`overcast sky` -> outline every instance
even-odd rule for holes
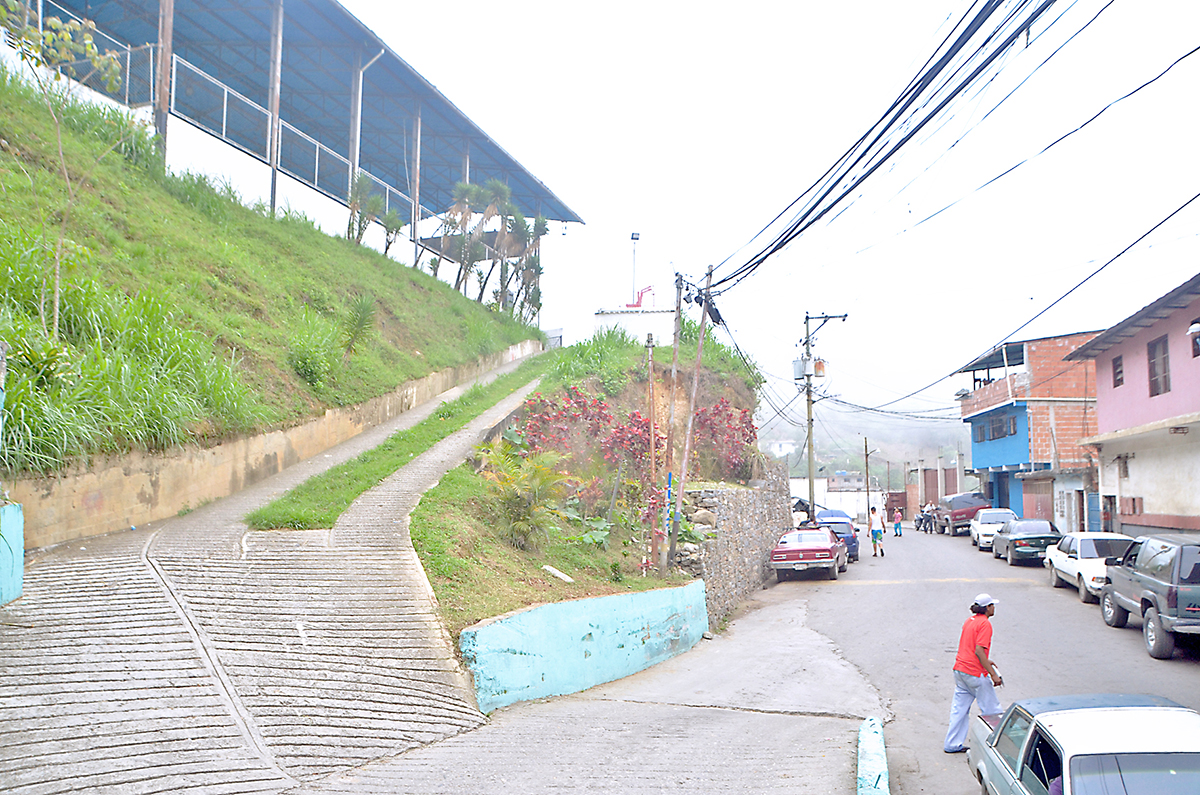
[[[343,0],[348,8],[581,216],[586,225],[555,226],[543,247],[543,328],[564,327],[568,344],[591,335],[595,310],[624,306],[636,286],[653,286],[658,307],[672,305],[674,271],[701,283],[707,266],[725,261],[817,178],[878,118],[970,5],[964,0],[868,0],[864,2],[613,2],[577,5],[536,0],[508,7],[470,0],[447,4],[396,4]],[[977,187],[1050,144],[1199,45],[1200,4],[1192,0],[1059,0],[1047,21],[1035,27],[1031,45],[1007,56],[998,78],[954,106],[954,116],[906,148],[895,164],[871,177],[849,211],[805,234],[718,303],[738,344],[771,376],[770,385],[787,399],[796,393],[789,379],[806,312],[850,315],[821,333],[816,353],[828,361],[826,389],[851,402],[874,406],[922,388],[990,348],[1200,191],[1200,149],[1197,145],[1200,54],[1186,59],[1156,83],[1110,109],[1091,126],[982,191]],[[1021,339],[1109,327],[1200,271],[1199,200],[1014,338]],[[899,405],[903,409],[954,408],[953,393],[970,382],[959,375]],[[981,117],[1100,10],[1101,15],[982,124]],[[635,272],[630,234],[639,231]],[[921,225],[916,223],[955,201],[956,205]]]

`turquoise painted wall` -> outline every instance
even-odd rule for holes
[[[23,591],[24,534],[22,505],[18,504],[0,505],[0,605],[5,604],[21,596]]]
[[[708,628],[704,581],[698,580],[683,587],[601,597],[539,606],[463,630],[459,647],[473,676],[478,706],[485,713],[516,702],[576,692],[633,674],[692,648]]]

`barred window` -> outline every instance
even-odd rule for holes
[[[1163,336],[1150,342],[1148,346],[1148,360],[1149,390],[1150,396],[1156,396],[1170,392],[1169,357],[1167,343],[1167,337]]]
[[[1112,359],[1112,384],[1114,388],[1122,386],[1124,382],[1123,363],[1123,356],[1117,356]]]

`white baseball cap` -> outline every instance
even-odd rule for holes
[[[998,601],[986,593],[979,593],[974,600],[974,604],[981,607],[986,607],[997,603]]]

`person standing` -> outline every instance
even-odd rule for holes
[[[895,508],[893,513],[894,535],[898,537],[902,536],[902,529],[901,525],[902,519],[902,513],[899,507]]]
[[[997,715],[1003,711],[993,688],[1003,685],[1003,681],[990,656],[992,633],[990,619],[995,613],[996,600],[985,592],[976,596],[970,608],[972,616],[963,623],[953,671],[955,686],[948,729],[944,743],[944,752],[953,754],[965,752],[971,704],[977,701],[982,715]]]
[[[872,555],[885,556],[883,545],[883,538],[885,529],[882,515],[878,513],[875,507],[869,508],[869,530],[873,551]]]

